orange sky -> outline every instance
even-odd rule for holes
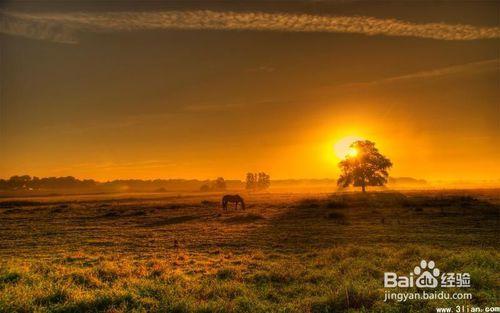
[[[344,2],[311,5],[307,3],[288,7],[278,4],[238,6],[222,5],[201,8],[224,13],[227,19],[235,18],[229,12],[265,12],[282,21],[301,14],[333,16],[326,32],[320,28],[296,32],[270,29],[268,24],[256,25],[263,29],[179,29],[163,21],[156,29],[132,29],[128,20],[106,13],[117,8],[87,7],[88,15],[74,15],[93,26],[95,14],[114,22],[80,29],[75,25],[65,25],[61,28],[46,28],[48,33],[22,33],[24,23],[40,23],[37,15],[50,14],[55,19],[82,11],[75,7],[28,8],[11,2],[4,10],[30,12],[31,16],[20,21],[15,34],[4,25],[0,38],[2,50],[0,121],[0,177],[27,174],[38,176],[72,176],[102,180],[122,178],[243,178],[247,171],[266,171],[274,178],[335,178],[338,173],[334,144],[349,135],[371,140],[395,163],[390,176],[408,176],[433,180],[500,180],[500,118],[498,40],[499,28],[494,8],[485,3],[443,4],[437,8],[430,8],[430,4],[393,4],[382,7],[367,3]],[[357,31],[339,29],[336,16],[348,17],[350,23],[358,23],[354,16],[374,17],[398,30],[394,19],[417,25],[411,33],[384,33],[374,36]],[[484,29],[495,38],[453,38],[463,25]],[[138,12],[169,12],[169,7],[118,8],[140,23]],[[421,25],[441,22],[451,31],[438,34],[439,38],[428,38]],[[210,16],[203,15],[206,25],[210,25]],[[185,7],[188,11],[200,8]]]

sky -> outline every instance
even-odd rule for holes
[[[103,1],[81,2],[68,0],[56,2],[36,1],[3,1],[0,10],[0,177],[24,174],[39,176],[71,176],[101,180],[121,179],[186,178],[211,179],[220,176],[230,179],[244,179],[246,172],[265,171],[274,179],[301,178],[336,178],[339,174],[336,145],[346,138],[360,138],[374,141],[381,152],[392,160],[391,177],[407,176],[435,181],[476,181],[500,179],[500,71],[500,3],[491,1],[391,2],[337,1],[211,2],[159,2]]]

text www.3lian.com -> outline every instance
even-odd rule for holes
[[[471,306],[463,305],[457,305],[459,306],[451,307],[442,307],[436,308],[436,312],[440,312],[444,313],[448,312],[459,313],[466,313],[485,312],[500,312],[500,307],[496,306],[497,307],[493,306],[489,307],[490,306],[484,307]]]

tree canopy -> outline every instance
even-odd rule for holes
[[[338,164],[342,172],[337,182],[338,185],[342,187],[347,187],[350,185],[357,187],[361,187],[363,192],[365,192],[367,186],[382,186],[387,183],[388,173],[388,169],[392,166],[392,162],[386,157],[381,154],[375,146],[374,142],[367,140],[360,140],[351,144],[350,148],[355,153],[350,153]]]
[[[269,188],[270,186],[270,176],[264,172],[261,172],[257,173],[247,173],[246,180],[246,189],[249,190],[264,190]]]

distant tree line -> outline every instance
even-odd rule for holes
[[[8,179],[0,179],[0,191],[62,191],[85,192],[119,192],[132,191],[155,192],[178,191],[184,190],[189,191],[198,190],[206,192],[211,191],[223,191],[227,189],[239,189],[244,187],[248,190],[254,191],[265,190],[270,187],[270,176],[263,172],[258,173],[247,173],[245,182],[238,180],[226,180],[222,177],[219,177],[214,180],[204,180],[166,179],[144,180],[137,179],[119,180],[100,182],[90,179],[78,179],[72,176],[58,177],[48,177],[40,178],[35,176],[23,175],[19,175],[13,176]]]
[[[19,176],[15,175],[6,180],[4,179],[0,179],[0,190],[29,190],[52,189],[75,189],[79,188],[84,189],[96,187],[98,183],[95,181],[90,179],[80,180],[75,178],[71,176],[61,177],[48,177],[44,178],[32,177],[28,175],[23,175]]]
[[[101,192],[136,191],[142,192],[187,191],[200,190],[204,186],[208,186],[208,190],[225,190],[228,184],[235,189],[241,188],[243,182],[236,180],[227,181],[220,177],[213,181],[209,181],[179,179],[165,179],[143,180],[138,179],[120,180],[116,180],[105,182],[100,182],[90,179],[85,179],[81,180],[71,176],[61,177],[52,177],[40,178],[27,175],[18,175],[5,179],[0,179],[0,191],[50,191]]]

